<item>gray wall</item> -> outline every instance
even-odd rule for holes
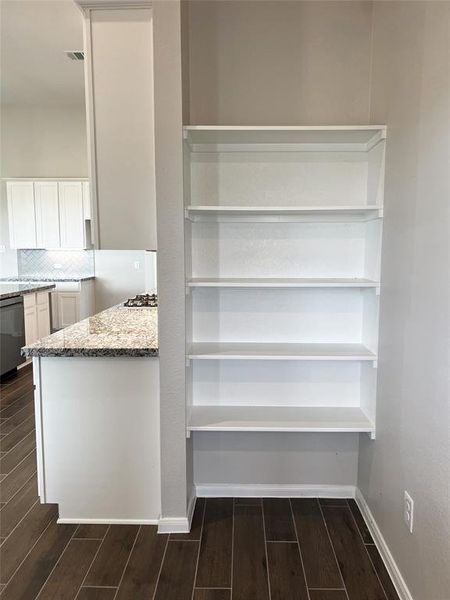
[[[383,249],[377,423],[377,440],[373,443],[361,437],[358,483],[415,600],[447,600],[450,596],[450,418],[448,364],[449,340],[449,146],[450,101],[449,92],[449,2],[375,2],[372,98],[372,122],[386,123],[388,127],[386,164],[384,238]],[[403,524],[402,515],[404,489],[415,499],[414,531],[412,536]]]
[[[157,265],[158,276],[161,419],[161,482],[162,518],[186,516],[187,500],[186,496],[190,491],[188,472],[190,445],[186,445],[185,394],[185,287],[184,242],[183,179],[181,58],[181,20],[179,0],[174,1],[156,0],[153,4],[154,42],[155,136],[155,170],[158,244]]]
[[[1,139],[1,177],[88,177],[85,105],[69,107],[10,106],[4,105],[1,109],[2,124]]]
[[[356,1],[323,2],[247,1],[200,1],[189,2],[190,40],[190,124],[359,124],[367,122],[369,111],[369,88],[372,3]]]

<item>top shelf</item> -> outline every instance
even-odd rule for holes
[[[208,220],[227,221],[291,221],[332,222],[341,221],[345,222],[358,221],[367,221],[383,217],[382,207],[365,205],[355,206],[322,206],[308,207],[304,206],[296,207],[281,207],[241,206],[200,206],[190,205],[185,208],[185,217],[192,221]]]
[[[192,151],[235,151],[247,149],[256,151],[283,150],[303,150],[368,151],[386,137],[386,126],[380,125],[346,126],[230,126],[193,125],[184,127],[184,137]]]

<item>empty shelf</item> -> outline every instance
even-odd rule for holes
[[[318,221],[328,219],[335,221],[365,221],[374,219],[382,216],[382,209],[377,206],[314,206],[306,207],[250,206],[189,205],[186,209],[186,217],[191,220],[211,219],[252,220],[262,220],[266,219],[279,220]]]
[[[303,407],[243,406],[192,406],[188,427],[189,431],[259,431],[292,432],[368,432],[373,433],[375,429],[373,424],[359,407]]]
[[[193,278],[187,282],[188,287],[239,288],[374,288],[380,284],[376,281],[364,278]]]
[[[188,359],[220,360],[302,360],[365,361],[375,361],[377,356],[362,344],[342,344],[334,343],[330,344],[280,343],[195,343],[190,348],[187,354]]]
[[[281,144],[288,146],[299,145],[315,148],[317,146],[331,150],[335,149],[339,150],[343,149],[367,151],[380,140],[386,138],[386,126],[371,125],[355,126],[221,126],[213,125],[209,126],[193,125],[184,127],[184,135],[190,147],[195,149],[196,146],[213,145],[229,146]]]

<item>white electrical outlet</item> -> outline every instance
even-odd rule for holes
[[[414,513],[414,501],[406,490],[404,493],[404,521],[410,533],[414,532],[413,531]]]

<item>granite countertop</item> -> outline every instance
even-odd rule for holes
[[[22,355],[29,357],[115,357],[119,356],[140,357],[157,357],[159,352],[158,343],[157,308],[128,308],[120,304],[99,313],[40,340],[22,349]]]
[[[4,278],[0,278],[0,283],[7,282],[34,282],[38,281],[53,282],[75,282],[84,281],[88,280],[95,279],[94,274],[89,276],[58,277],[50,276],[46,277],[42,276],[21,276]]]
[[[0,299],[5,299],[23,295],[39,291],[43,291],[52,289],[56,286],[51,283],[40,284],[38,283],[12,283],[0,282]]]

